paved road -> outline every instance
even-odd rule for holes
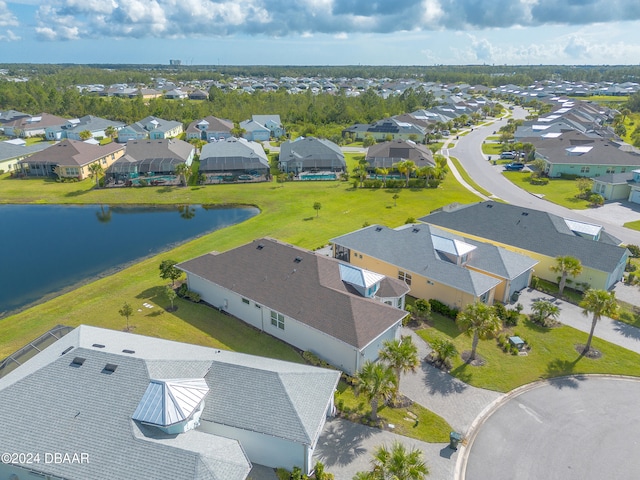
[[[551,479],[576,480],[626,479],[638,478],[640,459],[634,452],[640,447],[640,418],[637,407],[637,400],[640,395],[640,383],[638,379],[574,376],[537,384],[511,397],[499,406],[470,440],[466,469],[459,478],[465,480],[528,480]]]
[[[507,123],[507,119],[501,119],[492,124],[476,128],[465,136],[461,136],[454,147],[446,153],[457,158],[465,169],[478,185],[490,192],[496,197],[516,205],[546,211],[563,217],[591,223],[595,221],[605,227],[606,231],[617,237],[625,243],[640,244],[640,232],[621,227],[619,222],[613,223],[598,214],[591,216],[589,210],[581,211],[571,210],[544,200],[521,189],[502,176],[502,168],[496,168],[487,161],[481,150],[482,143],[486,137]],[[526,110],[517,107],[513,112],[515,118],[525,118]]]

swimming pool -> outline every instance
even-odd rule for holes
[[[337,174],[333,173],[304,173],[298,175],[299,180],[337,180]]]

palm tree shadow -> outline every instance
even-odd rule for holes
[[[377,430],[371,427],[355,424],[346,420],[336,419],[332,419],[326,424],[317,444],[315,455],[326,467],[348,465],[356,458],[368,452],[363,445],[363,440],[372,436]]]
[[[154,303],[157,303],[156,300],[162,297],[166,288],[162,286],[156,286],[147,289],[139,293],[136,297],[137,298],[154,301]]]
[[[623,322],[614,322],[614,330],[619,333],[625,337],[634,339],[635,340],[640,340],[640,328],[628,324]]]
[[[578,362],[584,357],[581,353],[575,360],[571,361],[557,359],[548,363],[545,376],[550,379],[548,383],[558,389],[567,388],[577,389],[579,386],[579,381],[585,380],[585,376],[573,374],[574,369]]]
[[[423,363],[422,368],[424,375],[424,381],[429,390],[429,394],[439,394],[443,396],[448,396],[454,394],[463,392],[468,386],[466,382],[471,379],[471,374],[465,372],[466,365],[458,367],[452,371],[450,375],[427,363]]]

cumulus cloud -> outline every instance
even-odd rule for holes
[[[5,27],[16,26],[18,25],[18,21],[16,17],[9,9],[6,3],[2,0],[0,0],[0,27]]]
[[[633,0],[400,0],[262,0],[52,0],[38,9],[37,33],[44,39],[68,39],[90,37],[158,37],[225,36],[237,34],[261,34],[277,37],[302,34],[383,33],[438,30],[478,30],[518,26],[536,26],[546,24],[564,25],[640,19],[640,2]],[[16,20],[7,9],[4,0],[0,0],[0,26],[15,24]],[[489,57],[491,53],[489,46],[478,44],[477,58]]]

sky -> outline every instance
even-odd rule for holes
[[[183,65],[494,65],[627,65],[640,63],[640,0],[48,0],[0,0],[0,63],[51,63],[168,64],[170,59],[181,60]]]

